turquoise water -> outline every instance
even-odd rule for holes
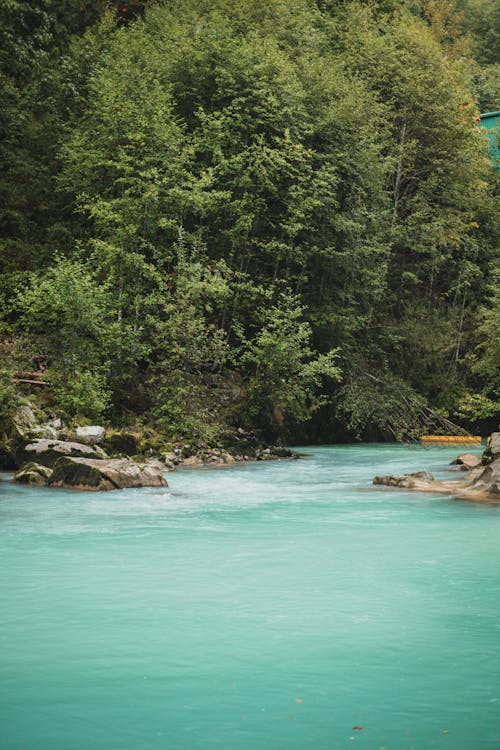
[[[1,641],[0,746],[4,750],[216,750],[285,750],[352,748],[396,750],[498,750],[500,746],[500,507],[456,501],[449,497],[370,487],[373,474],[428,468],[442,476],[456,449],[362,445],[311,448],[303,461],[246,465],[224,470],[190,470],[169,475],[170,487],[96,494],[16,487],[0,481],[0,637]]]

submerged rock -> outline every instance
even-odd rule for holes
[[[412,489],[416,489],[425,486],[434,481],[433,475],[427,471],[414,472],[414,473],[399,475],[395,475],[375,476],[372,483],[378,485],[384,485]]]
[[[65,456],[58,459],[54,466],[53,472],[49,481],[51,486],[75,489],[96,491],[146,487],[164,487],[169,485],[162,474],[167,470],[164,464],[158,461],[149,461],[140,463],[126,459],[97,459]]]

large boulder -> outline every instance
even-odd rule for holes
[[[79,426],[76,430],[76,437],[79,442],[89,445],[96,445],[103,442],[105,435],[105,431],[104,427],[96,425],[90,426]]]
[[[31,407],[27,405],[22,405],[17,408],[15,413],[12,418],[12,422],[15,429],[20,437],[28,437],[34,433],[38,425],[37,419]]]
[[[51,486],[93,491],[112,490],[127,488],[152,487],[165,487],[169,485],[163,475],[167,469],[160,461],[147,461],[140,463],[126,459],[99,459],[64,456],[56,461],[50,481]]]
[[[90,446],[79,442],[45,439],[41,438],[33,441],[19,448],[16,452],[16,462],[18,466],[30,461],[52,467],[57,460],[62,456],[83,457],[88,458],[103,459],[108,456],[99,446]]]
[[[495,432],[491,434],[491,435],[489,443],[490,449],[493,455],[494,454],[500,454],[500,432]]]
[[[473,480],[471,488],[472,492],[480,493],[493,496],[500,496],[500,458],[496,458],[483,469],[481,473],[476,476]]]
[[[500,432],[493,432],[488,439],[487,446],[482,456],[482,461],[483,465],[487,465],[496,458],[500,458]]]
[[[12,419],[13,426],[18,436],[27,440],[34,438],[58,439],[63,428],[62,421],[58,418],[47,421],[40,421],[35,414],[32,408],[28,405],[20,405],[17,409]],[[46,419],[45,414],[38,412],[43,415],[44,420]]]

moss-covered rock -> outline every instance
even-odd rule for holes
[[[46,466],[32,462],[29,462],[21,467],[16,473],[14,477],[14,482],[22,484],[27,484],[31,485],[44,486],[48,484],[52,474],[52,470]]]
[[[123,431],[119,432],[108,432],[102,442],[102,446],[109,455],[118,455],[133,456],[139,453],[137,436],[135,434],[128,432]]]
[[[54,465],[52,475],[50,479],[50,485],[56,486],[92,490],[104,490],[115,489],[113,483],[103,475],[100,469],[84,462],[76,461],[69,457],[59,457]]]
[[[51,486],[93,491],[110,490],[126,488],[153,487],[166,487],[167,483],[163,476],[166,471],[166,466],[157,461],[145,461],[140,463],[129,459],[92,459],[76,457],[61,457],[56,461],[50,481]]]

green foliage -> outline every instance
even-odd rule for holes
[[[500,412],[500,282],[500,273],[498,269],[493,277],[493,281],[491,289],[492,293],[489,306],[482,309],[482,318],[479,331],[481,339],[475,354],[473,368],[483,376],[486,392],[495,400],[497,411]]]
[[[497,189],[483,140],[476,127],[476,102],[496,110],[497,16],[493,0],[463,0],[457,5],[428,0],[370,2],[289,0],[190,0],[122,5],[106,1],[28,4],[4,0],[1,30],[0,78],[6,97],[0,120],[4,169],[0,178],[2,302],[7,330],[49,357],[53,399],[63,411],[95,417],[105,413],[116,421],[156,419],[164,432],[214,440],[228,422],[285,436],[332,397],[352,433],[412,436],[436,409],[465,415],[464,392],[483,400],[474,413],[497,401],[498,281],[490,276],[498,250]]]
[[[209,266],[197,260],[190,260],[187,248],[181,243],[177,248],[179,259],[172,274],[163,304],[162,317],[157,323],[155,341],[155,366],[151,368],[149,386],[155,393],[153,413],[165,429],[177,435],[193,435],[206,439],[211,419],[207,390],[214,382],[224,366],[228,355],[227,335],[215,322],[230,294],[227,269],[223,263]]]
[[[0,372],[0,430],[2,430],[8,423],[9,418],[11,417],[16,405],[17,401],[12,381],[12,374],[10,371],[1,369]]]
[[[70,377],[64,377],[58,372],[47,371],[47,378],[51,385],[55,406],[63,412],[71,416],[82,415],[91,420],[96,420],[103,416],[109,406],[110,398],[110,391],[107,385],[105,374],[95,370],[86,372],[75,368]]]
[[[25,330],[35,337],[39,348],[48,356],[50,365],[49,377],[52,384],[56,405],[71,414],[81,413],[96,417],[102,414],[110,398],[105,385],[105,376],[100,372],[107,363],[107,347],[109,332],[108,294],[106,290],[96,283],[91,273],[83,264],[59,258],[56,266],[51,267],[43,274],[33,277],[30,285],[18,295],[17,303],[20,311],[20,320]]]
[[[337,351],[333,350],[318,356],[312,350],[310,344],[312,331],[310,325],[303,320],[304,309],[299,303],[297,298],[289,294],[283,294],[277,303],[268,310],[263,326],[253,339],[245,343],[245,350],[240,360],[241,364],[249,366],[247,401],[247,413],[258,421],[259,425],[282,437],[288,425],[306,420],[324,401],[321,389],[324,377],[336,381],[340,380],[340,370],[337,364]]]
[[[59,259],[56,266],[51,267],[42,275],[33,277],[31,285],[18,294],[18,304],[24,329],[42,339],[48,347],[63,375],[72,374],[78,364],[84,362],[91,364],[99,361],[106,329],[106,291],[95,282],[90,272],[81,263]]]

